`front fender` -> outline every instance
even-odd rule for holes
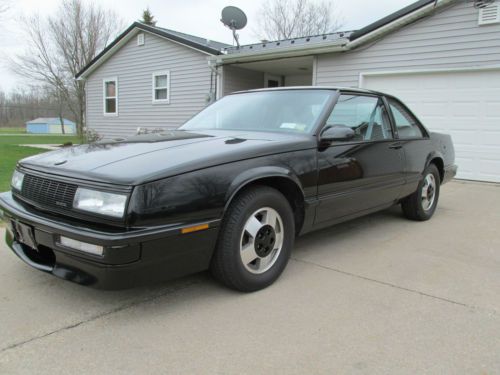
[[[225,211],[236,194],[249,184],[260,179],[275,177],[284,178],[294,183],[298,187],[304,197],[304,191],[301,183],[299,179],[291,170],[284,167],[274,166],[260,166],[244,171],[234,178],[227,191],[225,199],[226,202],[224,211]]]

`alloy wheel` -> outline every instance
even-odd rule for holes
[[[277,211],[269,207],[264,207],[254,212],[248,219],[245,224],[241,235],[240,244],[240,257],[245,268],[250,272],[256,274],[262,274],[271,268],[275,263],[279,256],[282,249],[284,236],[283,235],[283,223],[281,217]]]

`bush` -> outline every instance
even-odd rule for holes
[[[98,132],[93,129],[87,129],[85,134],[86,142],[89,143],[95,143],[99,141],[103,138]]]

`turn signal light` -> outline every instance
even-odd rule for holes
[[[60,239],[60,245],[69,248],[88,253],[101,256],[103,255],[103,246],[96,245],[83,242],[61,236]]]
[[[198,231],[205,230],[209,228],[209,225],[207,224],[202,224],[196,226],[188,227],[181,229],[181,233],[184,234],[190,233]]]

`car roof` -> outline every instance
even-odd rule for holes
[[[238,94],[252,92],[280,91],[303,90],[329,90],[354,93],[379,95],[388,96],[392,97],[392,95],[387,94],[377,91],[365,89],[351,87],[329,86],[287,86],[289,87],[284,87],[264,88],[248,90],[234,92],[230,94]]]

